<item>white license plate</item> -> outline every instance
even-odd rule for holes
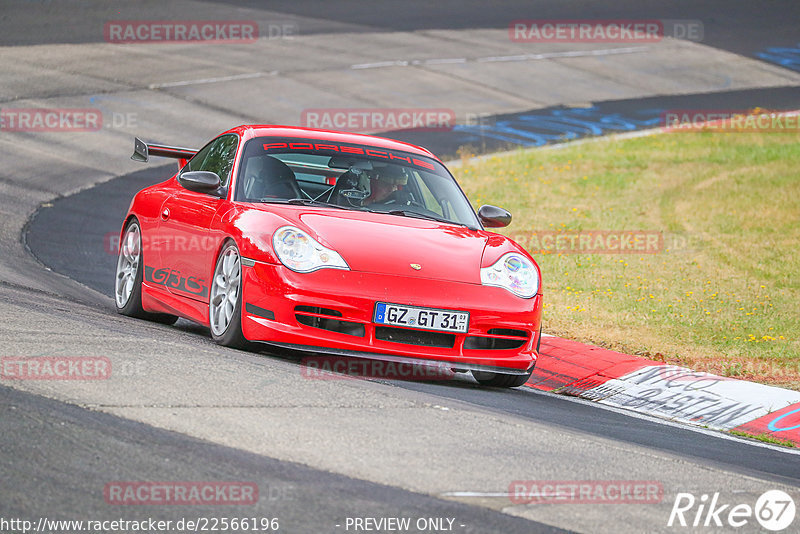
[[[378,302],[375,309],[374,319],[375,323],[421,329],[463,333],[468,332],[469,318],[469,312],[417,307]]]

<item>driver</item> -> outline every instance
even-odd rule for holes
[[[387,203],[393,201],[401,201],[402,191],[402,187],[407,184],[408,178],[401,166],[391,165],[377,168],[370,173],[370,195],[363,201],[362,205],[367,205],[379,203]]]

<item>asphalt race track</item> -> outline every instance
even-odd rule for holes
[[[770,448],[752,447],[743,455],[740,441],[720,440],[716,434],[699,434],[689,429],[673,428],[668,434],[661,423],[610,412],[597,418],[597,407],[525,388],[514,392],[478,389],[465,380],[452,383],[392,382],[394,386],[418,391],[447,400],[454,400],[527,419],[547,422],[561,427],[639,444],[669,452],[683,454],[718,463],[729,469],[775,477],[795,484],[800,483],[800,461],[787,466],[783,452]],[[118,236],[118,215],[126,210],[132,195],[139,190],[174,173],[173,165],[150,168],[117,178],[71,196],[56,200],[52,205],[39,211],[32,219],[26,233],[27,245],[40,261],[55,270],[113,299],[113,279],[106,276],[116,268],[115,240]],[[97,217],[88,220],[85,215],[98,205],[104,206],[104,213],[109,215],[107,220]],[[181,321],[176,327],[191,331],[205,338],[209,334],[186,321]]]
[[[102,518],[109,515],[107,505],[97,498],[96,489],[107,483],[109,471],[119,477],[177,480],[248,480],[259,483],[261,499],[255,507],[241,506],[230,509],[229,515],[277,517],[288,526],[301,525],[306,532],[329,531],[332,519],[342,519],[360,509],[373,516],[396,517],[411,514],[423,517],[457,517],[460,522],[480,526],[484,532],[528,532],[531,526],[529,521],[486,509],[434,498],[400,489],[315,470],[301,465],[276,460],[205,442],[105,414],[50,400],[4,387],[0,391],[3,415],[0,424],[4,454],[38,469],[25,471],[17,469],[4,472],[4,517],[28,517],[32,508],[46,507],[50,517],[70,517],[77,509],[88,516]],[[158,519],[178,521],[183,517],[202,517],[210,511],[199,506],[183,508],[166,507],[158,513]],[[69,468],[60,469],[60,464],[84,466],[79,480],[73,480],[74,474]],[[153,515],[151,511],[137,511],[126,518],[142,520]],[[564,532],[557,528],[535,523],[535,530],[542,532]],[[25,444],[39,441],[45,433],[49,438],[39,447],[32,449]],[[37,462],[37,456],[54,460],[46,463]],[[69,494],[62,493],[65,486],[70,488]],[[307,512],[313,506],[314,513]]]
[[[0,356],[82,356],[107,358],[115,372],[105,381],[0,380],[0,532],[23,532],[3,525],[3,519],[160,519],[239,517],[280,518],[280,532],[353,532],[347,518],[453,519],[419,531],[492,532],[680,532],[692,529],[666,526],[677,493],[718,494],[721,503],[752,505],[766,490],[783,489],[800,502],[800,454],[796,451],[670,423],[524,387],[507,391],[481,388],[468,377],[442,382],[308,378],[296,354],[252,353],[217,347],[204,329],[182,320],[170,328],[118,316],[111,299],[115,238],[133,193],[172,175],[175,164],[156,160],[147,167],[129,160],[133,138],[197,147],[219,132],[245,122],[299,124],[303,109],[428,107],[452,109],[459,121],[472,116],[491,116],[494,125],[517,120],[519,116],[590,107],[648,125],[642,112],[658,108],[768,106],[800,110],[800,73],[757,58],[769,47],[793,47],[800,43],[800,6],[795,2],[770,2],[769,7],[727,2],[615,2],[606,7],[587,2],[510,2],[489,7],[479,2],[330,3],[322,2],[73,2],[0,1],[0,108],[94,108],[103,111],[103,128],[93,132],[0,131]],[[626,52],[620,44],[515,44],[507,38],[511,19],[699,19],[705,31],[701,42],[670,39]],[[125,19],[184,20],[256,20],[262,29],[292,26],[294,34],[247,44],[115,44],[103,42],[104,23]],[[103,488],[116,481],[243,481],[257,484],[260,499],[252,505],[127,506],[106,502]],[[515,481],[648,481],[664,488],[657,504],[525,504],[509,499],[509,487]],[[388,135],[428,145],[441,155],[454,155],[466,132],[457,128],[441,136],[396,131]],[[543,58],[487,63],[486,57],[515,57],[534,52]],[[760,531],[753,519],[735,532]],[[486,150],[506,148],[505,142],[488,142]]]

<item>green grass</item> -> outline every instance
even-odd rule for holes
[[[796,447],[795,443],[791,441],[779,439],[765,433],[756,435],[745,432],[735,430],[731,430],[729,433],[736,436],[757,440],[763,442],[782,446],[792,448]]]
[[[530,150],[465,162],[453,171],[476,206],[487,203],[505,207],[514,214],[514,223],[502,232],[511,235],[547,230],[646,230],[663,232],[665,249],[656,254],[534,254],[542,270],[545,301],[544,331],[709,372],[800,388],[800,172],[800,133],[685,133],[681,132],[622,140],[607,139],[555,149]]]

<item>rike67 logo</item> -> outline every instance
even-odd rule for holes
[[[756,500],[755,505],[722,503],[718,492],[710,496],[704,493],[698,500],[692,493],[678,493],[667,523],[668,527],[711,527],[726,527],[739,528],[749,524],[754,517],[761,527],[769,531],[781,531],[792,525],[796,512],[796,506],[791,496],[780,490],[769,490],[764,493]]]

